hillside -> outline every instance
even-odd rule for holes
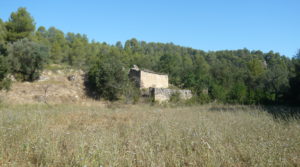
[[[35,21],[26,8],[21,7],[17,11],[12,13],[7,21],[0,20],[0,89],[8,89],[10,83],[6,76],[12,75],[17,76],[20,80],[33,82],[40,77],[38,71],[43,70],[46,65],[53,63],[87,71],[89,85],[95,92],[94,97],[110,100],[119,100],[124,94],[128,78],[125,71],[134,65],[157,72],[168,74],[170,84],[182,89],[190,89],[194,94],[198,103],[209,103],[215,101],[230,104],[273,104],[300,105],[300,93],[299,89],[300,79],[300,51],[295,51],[294,59],[273,51],[262,51],[255,48],[250,50],[246,48],[234,50],[207,51],[178,45],[171,43],[148,42],[134,38],[114,44],[109,44],[91,40],[84,34],[65,32],[54,27],[35,27]],[[35,99],[42,101],[40,97],[44,94],[42,90],[47,88],[47,84],[39,87],[37,83],[34,88],[27,92],[27,85],[16,84],[11,90],[18,89],[16,93],[10,92],[12,98],[21,98],[25,101]],[[54,101],[64,101],[65,96],[72,102],[80,100],[81,93],[71,92],[78,89],[74,85],[69,88],[67,95],[61,95],[59,87],[65,87],[61,85],[53,85],[52,92],[56,92],[48,98],[55,97]],[[30,99],[22,98],[23,94],[32,94]],[[52,82],[61,82],[62,80],[56,81]]]
[[[82,70],[78,70],[70,69],[64,70],[45,70],[41,75],[39,80],[32,82],[20,82],[14,81],[12,85],[11,90],[7,92],[2,90],[0,93],[1,100],[7,103],[21,104],[32,103],[46,103],[50,104],[67,103],[85,103],[92,100],[86,97],[85,93],[84,84],[84,74]]]

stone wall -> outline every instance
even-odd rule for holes
[[[129,77],[137,84],[135,85],[141,89],[147,89],[151,87],[160,88],[168,88],[168,75],[160,74],[156,73],[146,70],[141,70],[137,68],[131,68],[129,72]]]
[[[156,73],[148,70],[140,70],[135,64],[134,67],[130,69],[129,73],[129,77],[135,82],[136,86],[142,90],[141,92],[142,96],[153,97],[155,101],[161,102],[165,101],[169,101],[170,98],[173,94],[178,92],[180,94],[180,98],[186,100],[186,99],[190,99],[192,96],[192,94],[190,90],[182,90],[168,89],[169,84],[168,81],[168,75]]]
[[[180,98],[184,100],[190,99],[192,96],[192,94],[190,90],[178,90],[162,88],[150,88],[150,93],[151,95],[154,99],[154,101],[162,102],[167,101],[169,100],[171,96],[175,93],[179,93],[180,94]]]
[[[158,74],[145,71],[141,70],[140,77],[140,88],[145,89],[143,88],[148,88],[152,87],[157,88],[168,88],[168,75]]]

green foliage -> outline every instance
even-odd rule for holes
[[[205,104],[210,102],[211,100],[210,96],[207,94],[201,93],[203,94],[201,94],[197,96],[194,97],[196,97],[199,104]]]
[[[225,102],[226,101],[227,91],[224,89],[225,88],[217,84],[212,84],[210,92],[210,94],[212,98],[212,99],[217,100],[221,102]]]
[[[125,69],[123,64],[118,57],[118,55],[116,55],[112,52],[108,53],[110,54],[100,56],[91,66],[89,70],[87,75],[89,88],[94,91],[95,94],[94,94],[96,98],[104,98],[112,101],[115,100],[120,99],[118,98],[122,95],[124,88],[125,90],[126,83],[128,79],[127,75],[127,71]]]
[[[5,89],[5,90],[9,90],[11,83],[10,79],[7,78],[7,76],[9,72],[9,65],[5,57],[1,55],[0,56],[0,90]]]
[[[242,82],[239,82],[235,83],[229,93],[228,99],[227,101],[232,103],[243,104],[245,101],[247,97],[247,89],[246,85]]]
[[[138,41],[134,38],[130,40],[127,40],[125,43],[125,47],[124,47],[126,51],[130,52],[134,52],[133,53],[138,51],[139,47]]]
[[[87,39],[86,35],[68,33],[66,37],[67,41],[68,41],[69,47],[70,49],[68,54],[67,61],[70,65],[74,66],[81,67],[85,64],[85,60],[87,56],[86,47],[88,43],[88,39]]]
[[[15,76],[19,79],[23,81],[33,81],[39,78],[40,73],[44,66],[47,62],[48,56],[49,56],[47,47],[37,43],[30,41],[27,39],[23,39],[13,43],[8,46],[8,57],[12,66],[12,71]]]
[[[4,43],[6,38],[6,32],[7,34],[6,30],[5,25],[1,19],[0,20],[0,44]]]
[[[265,68],[263,62],[261,60],[257,59],[254,59],[250,60],[247,64],[247,65],[249,72],[249,77],[251,77],[251,80],[255,80],[263,76],[265,72]]]
[[[47,30],[49,31],[42,31],[42,35],[43,34],[47,35],[46,39],[50,46],[50,58],[53,63],[62,63],[63,61],[63,60],[67,59],[68,55],[68,44],[63,32],[53,27],[51,27]]]
[[[263,102],[263,101],[266,97],[266,96],[263,90],[261,89],[249,89],[248,91],[247,104],[259,104]],[[267,98],[267,99],[271,99],[269,95]]]
[[[180,83],[180,77],[179,75],[181,71],[180,66],[181,60],[179,56],[177,55],[163,54],[165,55],[161,56],[159,61],[157,65],[158,65],[157,67],[158,71],[168,74],[169,74],[169,76],[170,82],[174,84],[175,85],[179,85]]]
[[[179,103],[182,101],[180,94],[177,90],[176,92],[172,93],[170,97],[170,100],[168,100],[172,103],[178,104]]]
[[[296,104],[300,104],[300,91],[299,87],[300,83],[300,49],[299,49],[297,54],[294,58],[293,60],[294,70],[294,76],[293,76],[289,79],[290,89],[288,93],[288,97],[286,98],[290,101],[289,102]]]
[[[126,78],[126,81],[124,83],[124,87],[122,89],[122,94],[124,98],[125,103],[128,104],[136,104],[139,100],[141,95],[140,90],[134,83],[135,82],[133,82]]]
[[[24,38],[31,36],[35,29],[35,25],[34,20],[31,16],[27,11],[26,8],[19,8],[17,12],[13,12],[10,16],[9,20],[8,21],[6,24],[7,34],[7,40],[13,42],[18,40]]]
[[[289,78],[288,80],[289,72],[286,64],[278,54],[272,55],[267,55],[268,57],[268,70],[266,76],[266,84],[265,84],[268,89],[267,92],[270,93],[274,94],[275,98],[274,100],[276,101],[280,99],[285,92],[289,87]]]
[[[193,64],[187,63],[186,66],[181,75],[181,83],[183,86],[183,88],[187,88],[192,90],[196,93],[195,94],[199,95],[203,92],[202,91],[208,88],[210,79],[209,76],[209,66],[205,60],[203,56],[199,55],[195,55],[193,58],[194,62],[192,61]],[[185,60],[185,64],[187,61],[188,60]]]
[[[203,104],[207,104],[207,103],[211,102],[211,98],[209,94],[201,93],[200,95],[194,94],[192,97],[192,98],[185,100],[184,104],[187,105]]]
[[[121,50],[122,48],[123,50],[123,46],[121,42],[119,41],[116,42],[116,47]]]
[[[12,72],[22,80],[33,80],[37,78],[38,74],[46,60],[46,49],[43,45],[49,48],[49,62],[80,69],[89,70],[89,78],[95,90],[97,96],[112,100],[120,98],[131,99],[139,92],[135,90],[126,79],[125,70],[135,64],[142,68],[168,74],[170,83],[179,89],[183,88],[192,90],[196,96],[195,101],[202,103],[214,100],[224,103],[264,104],[269,103],[282,103],[291,102],[300,104],[299,86],[300,80],[300,61],[300,50],[293,60],[271,51],[267,53],[257,50],[251,51],[247,49],[212,51],[207,52],[190,48],[178,46],[171,43],[159,43],[140,41],[134,38],[127,40],[123,46],[121,42],[118,42],[114,45],[110,45],[93,41],[89,41],[86,35],[73,33],[65,33],[54,27],[46,28],[42,26],[35,31],[35,24],[33,19],[25,8],[19,8],[17,12],[13,12],[8,20],[5,24],[0,19],[0,53],[6,57],[8,54],[13,66]],[[20,42],[19,39],[28,38],[35,42]],[[122,85],[127,85],[131,90],[124,90]],[[208,90],[208,94],[203,93],[204,90]]]
[[[6,44],[7,32],[5,26],[5,25],[1,19],[0,20],[0,54],[5,54],[6,50],[6,46],[5,42]]]

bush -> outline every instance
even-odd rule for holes
[[[27,39],[23,39],[13,43],[8,46],[8,54],[9,60],[12,66],[12,71],[18,80],[27,81],[33,81],[39,78],[40,72],[43,70],[44,66],[47,62],[49,55],[48,49],[46,46],[30,41]]]
[[[182,100],[180,96],[180,94],[177,90],[176,92],[172,93],[170,97],[170,100],[168,100],[172,103],[180,103]]]
[[[9,90],[11,83],[10,79],[7,78],[7,76],[9,72],[9,65],[5,57],[0,55],[0,90],[5,89],[5,90]]]
[[[95,98],[103,98],[111,101],[118,100],[119,98],[123,93],[123,91],[126,85],[125,83],[128,81],[128,76],[123,64],[120,60],[120,59],[113,55],[108,54],[110,55],[100,57],[97,61],[92,65],[87,74],[87,81],[88,89],[92,90]]]
[[[210,94],[213,100],[217,100],[221,102],[225,102],[227,94],[227,93],[223,87],[217,84],[213,84],[211,87]]]
[[[239,82],[235,83],[229,93],[229,97],[227,101],[231,103],[242,104],[244,103],[247,97],[247,89],[246,85],[242,82]]]
[[[211,100],[209,95],[207,94],[202,93],[198,96],[194,96],[197,97],[198,101],[198,103],[203,104],[209,103]]]
[[[125,85],[123,89],[122,93],[125,99],[124,99],[126,104],[132,103],[135,104],[138,102],[141,95],[140,90],[134,83],[135,82],[133,82],[129,80],[128,80],[124,83]]]

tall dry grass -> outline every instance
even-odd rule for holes
[[[300,166],[300,121],[291,119],[287,121],[275,119],[269,114],[261,109],[253,107],[237,106],[214,106],[208,105],[202,106],[170,108],[144,105],[130,106],[129,105],[107,108],[94,106],[64,105],[51,106],[41,105],[17,105],[11,106],[1,105],[0,110],[0,166],[88,166],[156,166],[268,166]]]

